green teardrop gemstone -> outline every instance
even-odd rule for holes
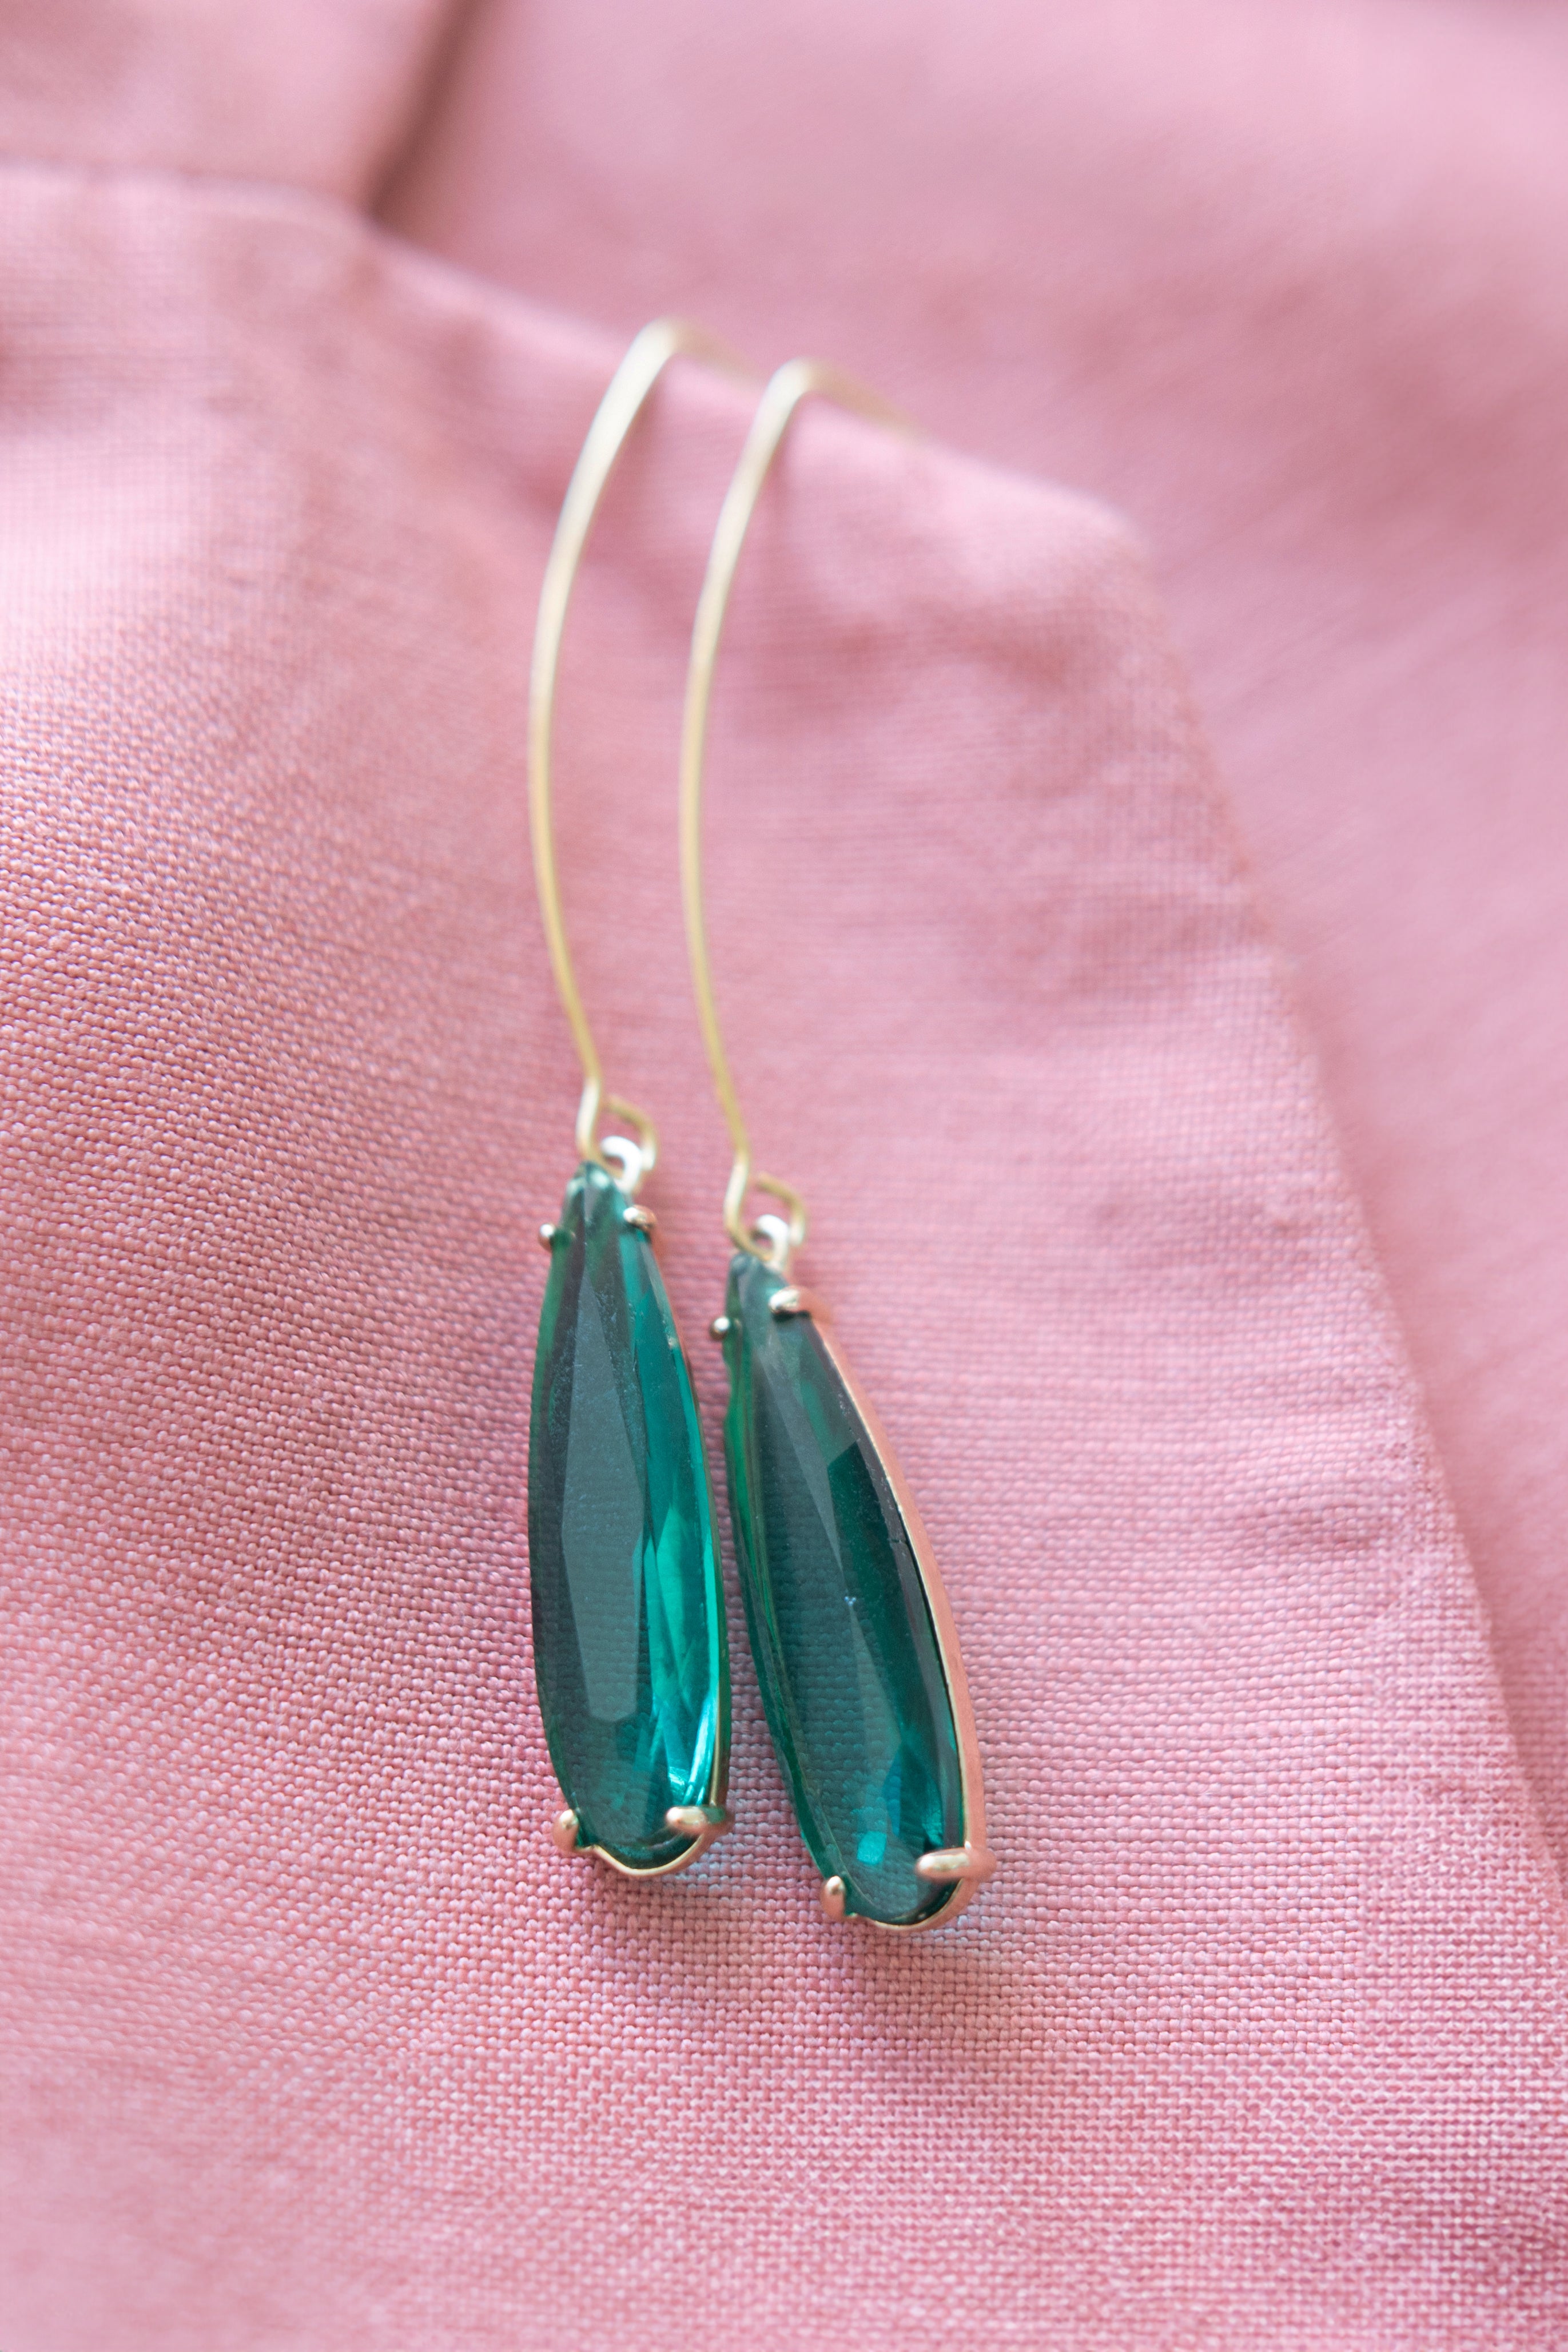
[[[693,1842],[666,1826],[668,1809],[721,1801],[728,1738],[727,1645],[707,1475],[689,1372],[648,1235],[624,1221],[629,1202],[606,1171],[585,1161],[568,1185],[541,1314],[529,1436],[528,1523],[535,1673],[550,1756],[566,1801],[580,1817],[580,1844],[595,1844],[632,1870],[655,1870],[675,1860]]]
[[[732,1388],[725,1431],[733,1518],[750,1638],[770,1731],[807,1845],[823,1877],[844,1881],[847,1910],[894,1926],[926,1918],[952,1898],[952,1887],[920,1879],[914,1865],[924,1853],[965,1843],[962,1776],[954,1713],[918,1561],[881,1457],[821,1335],[805,1315],[775,1317],[770,1302],[785,1282],[754,1256],[741,1252],[731,1261],[724,1344]]]

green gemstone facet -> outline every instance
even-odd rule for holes
[[[534,1376],[529,1448],[528,1523],[535,1673],[550,1757],[567,1802],[580,1817],[580,1843],[597,1845],[632,1870],[656,1870],[676,1860],[694,1841],[667,1828],[667,1810],[721,1801],[728,1738],[727,1643],[707,1475],[689,1373],[648,1235],[625,1222],[628,1199],[606,1171],[586,1161],[572,1178],[553,1238]]]
[[[733,1517],[750,1639],[771,1734],[808,1847],[823,1877],[844,1881],[847,1910],[891,1925],[914,1925],[952,1900],[952,1886],[921,1880],[915,1864],[923,1853],[965,1843],[963,1787],[954,1713],[920,1568],[880,1455],[821,1335],[806,1315],[774,1316],[770,1303],[784,1280],[747,1253],[731,1262],[724,1345],[732,1386],[725,1434]]]

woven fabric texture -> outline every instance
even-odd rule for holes
[[[522,1466],[541,1219],[570,1175],[576,1074],[530,906],[520,757],[532,603],[566,477],[619,346],[377,229],[334,194],[102,164],[0,170],[0,639],[6,935],[3,1570],[6,1668],[0,1907],[0,2342],[10,2352],[864,2352],[969,2347],[1548,2352],[1568,2326],[1562,1900],[1416,1383],[1137,538],[1105,505],[821,411],[802,418],[748,546],[715,707],[710,876],[716,964],[761,1159],[800,1182],[814,1213],[805,1277],[824,1294],[923,1503],[966,1642],[1001,1874],[951,1933],[915,1944],[828,1928],[765,1741],[737,1616],[736,1829],[689,1877],[634,1890],[552,1848],[553,1790],[529,1687]],[[568,910],[615,1087],[656,1112],[665,1150],[648,1194],[716,1442],[725,1150],[688,1007],[674,869],[674,775],[685,635],[713,516],[748,413],[737,390],[678,369],[626,457],[582,581],[563,675],[560,794]]]

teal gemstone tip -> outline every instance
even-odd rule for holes
[[[567,1807],[555,1827],[562,1850],[595,1848],[625,1873],[660,1874],[697,1856],[722,1824],[727,1762],[729,1693],[727,1631],[707,1474],[691,1380],[644,1219],[628,1218],[628,1197],[606,1169],[584,1161],[569,1183],[560,1220],[547,1234],[551,1261],[540,1318],[529,1439],[528,1526],[535,1675],[548,1745]]]
[[[751,1644],[773,1743],[832,1916],[862,1916],[888,1927],[925,1926],[961,1902],[960,1886],[923,1877],[915,1867],[923,1856],[965,1846],[964,1773],[956,1712],[919,1559],[883,1458],[831,1351],[808,1313],[774,1314],[772,1300],[791,1285],[744,1251],[733,1257],[720,1331],[732,1388],[724,1434],[737,1555]]]

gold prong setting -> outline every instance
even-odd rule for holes
[[[548,1253],[552,1250],[559,1228],[554,1223],[547,1221],[541,1223],[538,1229],[538,1240],[540,1246]]]
[[[641,1233],[652,1241],[657,1231],[657,1217],[653,1212],[643,1204],[632,1203],[622,1213],[622,1222],[624,1225]]]
[[[671,1830],[693,1837],[694,1843],[689,1853],[680,1858],[680,1865],[685,1866],[700,1859],[717,1840],[727,1832],[733,1824],[733,1815],[724,1806],[709,1805],[675,1806],[666,1810],[665,1823]]]
[[[933,1850],[919,1857],[915,1865],[916,1875],[928,1883],[977,1885],[993,1876],[997,1867],[995,1857],[987,1850],[967,1843],[961,1847]]]
[[[650,1869],[634,1869],[594,1843],[582,1842],[580,1818],[573,1809],[565,1809],[554,1816],[549,1828],[553,1843],[562,1854],[591,1857],[622,1876],[645,1879],[674,1875],[697,1861],[733,1826],[733,1815],[725,1806],[711,1804],[669,1807],[664,1820],[673,1832],[691,1838],[692,1843],[672,1861]]]
[[[904,1926],[877,1920],[864,1923],[883,1933],[917,1934],[949,1922],[967,1903],[975,1889],[996,1873],[996,1859],[988,1850],[967,1843],[962,1847],[934,1850],[920,1857],[915,1864],[916,1874],[927,1884],[952,1885],[956,1891],[950,1900],[925,1917]],[[835,1874],[821,1882],[820,1892],[821,1907],[827,1920],[838,1925],[853,1916],[847,1909],[847,1893],[844,1879]]]
[[[768,1302],[769,1311],[779,1319],[804,1318],[820,1326],[828,1324],[831,1319],[826,1302],[810,1288],[791,1285],[781,1288],[773,1294]]]

